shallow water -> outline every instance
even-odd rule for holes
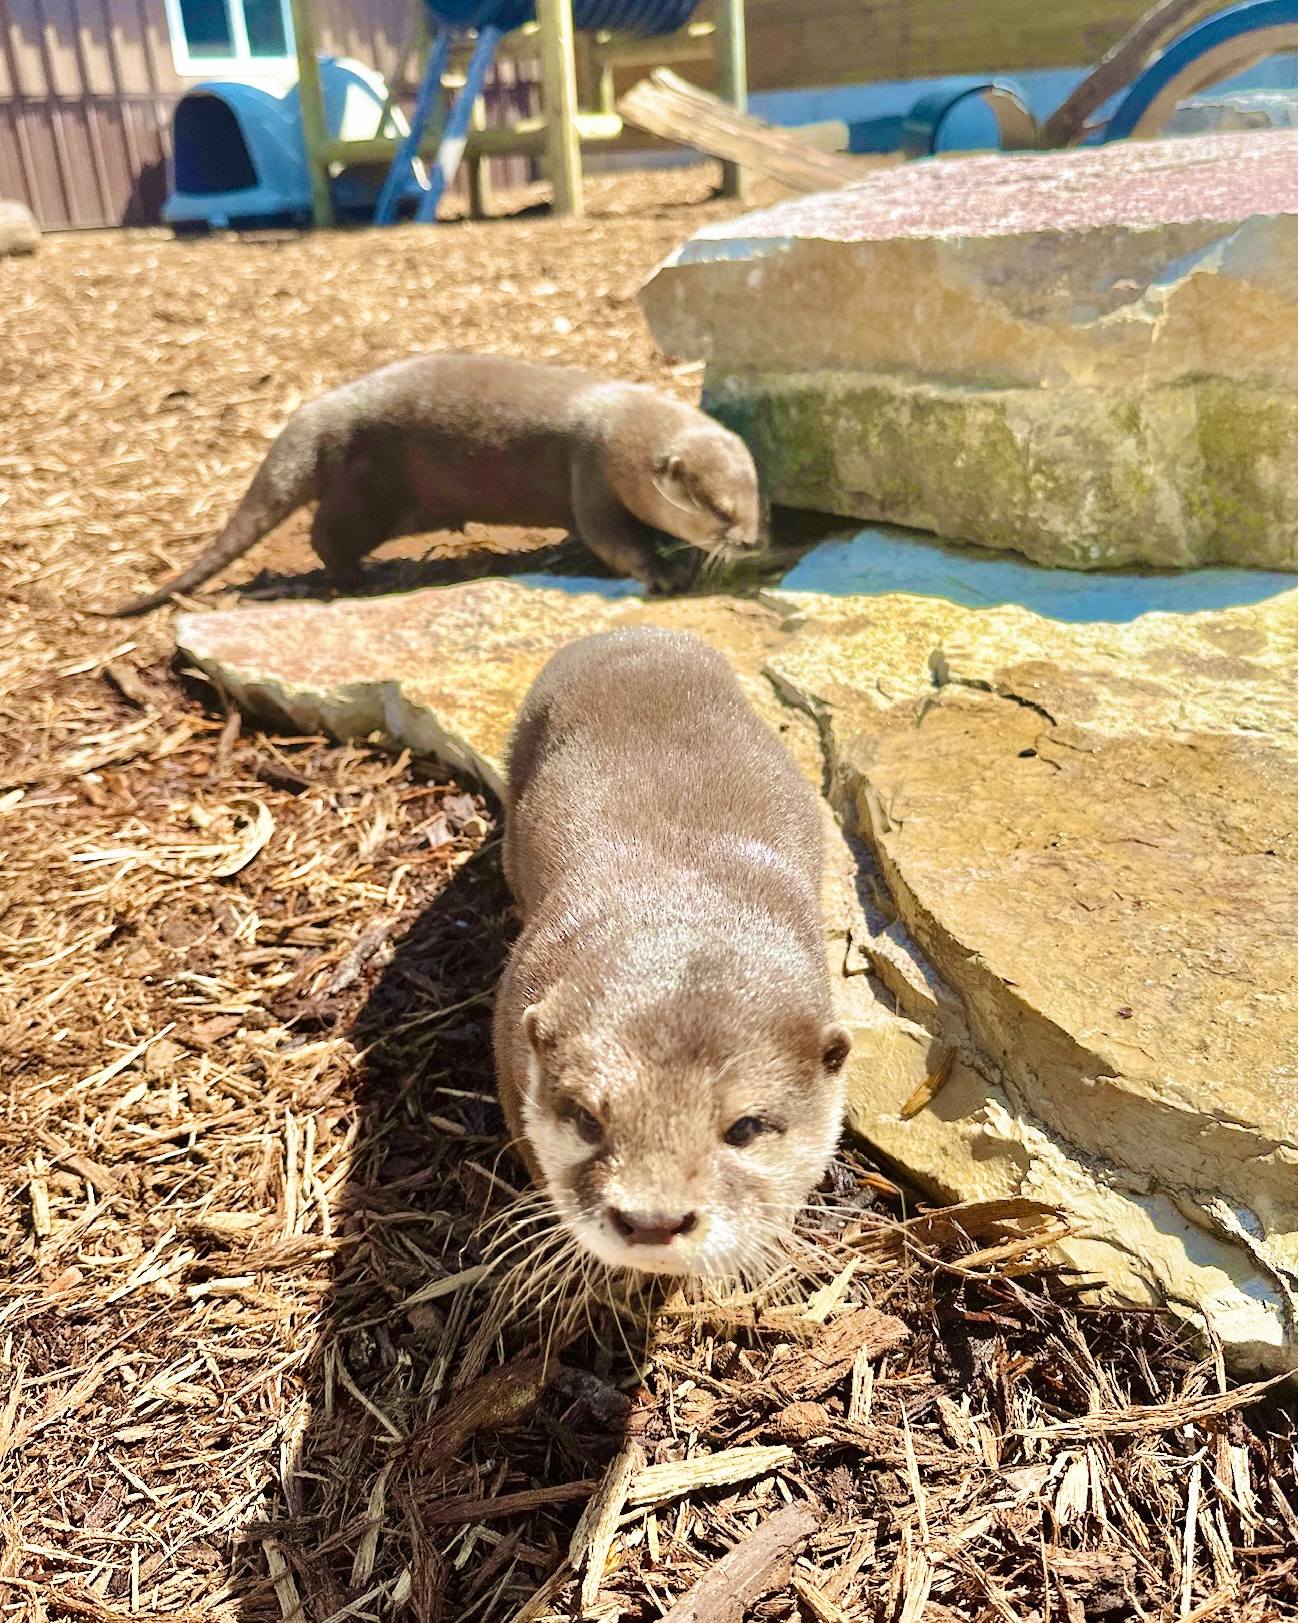
[[[1016,603],[1046,618],[1070,622],[1128,622],[1150,612],[1187,614],[1257,603],[1296,586],[1292,573],[1234,568],[1200,568],[1177,571],[1081,571],[1043,568],[1007,553],[949,543],[880,525],[823,542],[804,555],[778,582],[783,590],[834,595],[881,595],[899,593],[940,598],[974,608]]]
[[[1179,571],[1083,571],[1043,568],[1007,552],[945,542],[917,532],[877,525],[846,532],[842,522],[807,514],[778,512],[773,519],[773,548],[761,558],[695,585],[692,596],[724,591],[745,595],[763,589],[837,596],[883,596],[899,594],[938,598],[973,608],[1017,604],[1045,618],[1072,623],[1126,623],[1150,612],[1189,614],[1258,603],[1296,586],[1294,573],[1232,568],[1198,568]],[[576,548],[572,556],[559,559],[553,572],[517,574],[519,582],[569,593],[596,593],[607,598],[634,597],[643,589],[634,581],[590,574],[590,555]]]

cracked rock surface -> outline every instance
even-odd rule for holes
[[[1025,1193],[1061,1207],[1074,1229],[1062,1249],[1118,1299],[1163,1303],[1211,1321],[1237,1368],[1279,1370],[1294,1358],[1295,1206],[1295,593],[1214,611],[1142,614],[1123,623],[1064,624],[1015,606],[972,610],[937,598],[840,596],[780,589],[753,601],[713,596],[647,602],[623,584],[535,577],[483,581],[386,598],[323,605],[295,602],[180,617],[180,649],[250,710],[346,738],[378,732],[497,786],[508,731],[524,691],[550,652],[575,637],[616,625],[649,623],[696,631],[727,653],[755,704],[784,737],[826,801],[826,934],[843,1017],[853,1026],[850,1125],[931,1192],[953,1198]],[[948,1055],[947,1079],[920,1113],[904,1120],[900,1107]]]
[[[1285,568],[1296,559],[1296,348],[1295,133],[1277,129],[911,164],[873,174],[857,184],[706,226],[659,267],[640,295],[653,331],[667,354],[706,361],[705,404],[750,441],[768,492],[785,505],[888,521],[1078,569],[1140,563],[1176,568],[1214,562]]]

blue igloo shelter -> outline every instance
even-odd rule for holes
[[[162,211],[163,221],[178,229],[251,227],[261,225],[311,223],[311,200],[296,73],[289,71],[281,78],[209,80],[198,83],[178,101],[172,117],[171,189]],[[332,137],[362,140],[378,134],[388,86],[379,73],[351,59],[323,57],[319,65],[327,126]],[[347,167],[332,181],[335,211],[342,218],[370,219],[386,171],[384,164]],[[405,135],[409,126],[400,109],[392,108],[386,122],[390,134]],[[412,206],[422,194],[420,179],[411,175],[401,201]]]

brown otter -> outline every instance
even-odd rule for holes
[[[208,580],[310,499],[317,502],[310,542],[336,584],[347,588],[359,580],[359,561],[388,539],[414,533],[462,528],[466,522],[571,529],[604,563],[658,591],[683,586],[705,555],[725,558],[760,545],[760,500],[753,460],[743,441],[698,410],[646,385],[614,381],[572,368],[544,366],[499,356],[445,352],[400,361],[332,390],[297,410],[280,433],[226,527],[198,559],[158,589],[111,612],[119,618],[143,613]],[[655,555],[654,541],[664,535],[689,543],[694,555],[671,563]]]
[[[550,659],[524,701],[510,747],[504,865],[524,921],[497,994],[494,1037],[500,1096],[511,1131],[567,1231],[605,1264],[644,1271],[756,1278],[778,1262],[795,1215],[827,1165],[840,1131],[848,1032],[833,1019],[819,903],[821,828],[815,796],[787,751],[751,708],[724,658],[691,635],[635,628],[571,643]]]

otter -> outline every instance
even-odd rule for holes
[[[797,1212],[824,1173],[842,1128],[842,1074],[851,1036],[833,1017],[820,909],[821,827],[816,798],[786,748],[751,708],[725,659],[694,635],[630,628],[568,644],[548,661],[525,699],[509,746],[504,867],[523,920],[499,988],[493,1017],[499,1095],[509,1128],[563,1226],[596,1258],[618,1270],[759,1280],[779,1263]]]
[[[633,576],[654,592],[686,586],[705,556],[724,561],[761,545],[762,515],[755,465],[744,441],[698,410],[648,385],[616,381],[573,368],[540,365],[500,356],[444,352],[399,361],[337,388],[297,409],[280,433],[226,527],[198,559],[159,588],[108,612],[116,618],[142,614],[207,581],[309,500],[317,501],[310,542],[337,587],[357,585],[360,560],[386,541],[407,534],[462,529],[467,522],[567,529],[616,572]],[[654,548],[666,536],[688,544],[684,559],[664,560]]]

